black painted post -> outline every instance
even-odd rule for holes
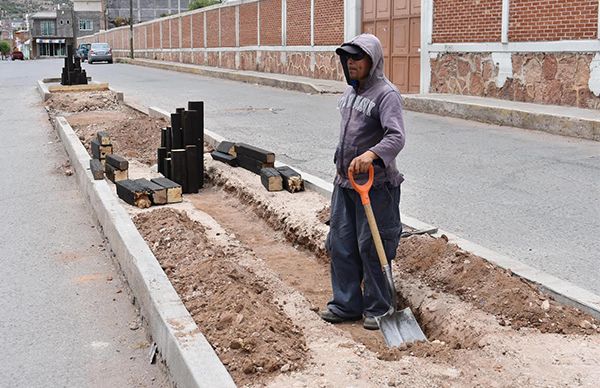
[[[198,172],[199,188],[202,188],[204,183],[204,161],[203,157],[204,151],[204,101],[188,101],[188,109],[193,110],[197,112],[196,117],[195,134],[197,150],[197,160]]]
[[[186,145],[186,150],[187,174],[188,192],[193,193],[197,193],[199,189],[198,169],[197,158],[197,149],[196,145]]]
[[[181,184],[183,193],[188,193],[189,189],[187,179],[186,156],[186,149],[173,149],[171,152],[171,175],[170,179],[177,183]]]

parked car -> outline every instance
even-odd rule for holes
[[[17,50],[14,50],[11,54],[11,58],[13,61],[16,60],[24,60],[24,55],[21,51]]]
[[[109,63],[113,63],[112,50],[108,44],[109,43],[92,43],[90,49],[88,53],[88,63],[91,64],[97,62],[106,61]]]
[[[91,44],[89,43],[81,43],[78,48],[76,54],[81,60],[82,62],[88,59],[88,53],[90,49]]]

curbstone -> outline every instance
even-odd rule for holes
[[[330,93],[341,93],[345,90],[346,85],[342,83],[338,85],[328,87],[324,86],[319,86],[317,82],[310,82],[310,80],[288,79],[279,74],[273,73],[264,73],[264,76],[258,72],[250,72],[219,68],[212,68],[205,66],[192,65],[173,62],[165,62],[153,60],[121,58],[116,60],[121,63],[143,66],[160,69],[194,74],[202,76],[225,79],[235,81],[250,83],[313,94]]]
[[[39,92],[43,102],[47,101],[50,98],[51,94],[48,88],[45,84],[44,80],[38,80],[37,82],[37,86],[38,92]]]
[[[123,208],[105,180],[95,181],[88,167],[90,159],[89,155],[73,130],[64,117],[57,117],[54,121],[55,127],[71,160],[79,186],[92,207],[116,257],[132,291],[138,300],[143,316],[147,321],[151,335],[166,362],[171,378],[178,387],[235,387],[234,382],[208,342],[200,331],[150,249],[138,231],[129,215]]]
[[[497,100],[467,96],[457,96],[466,98],[462,101],[455,100],[453,94],[446,97],[442,95],[403,95],[405,109],[418,112],[458,118],[486,123],[541,131],[557,135],[576,137],[600,142],[600,114],[593,118],[596,112],[570,107],[556,107],[556,113],[549,111],[552,107],[511,101]],[[512,104],[512,107],[505,104]]]

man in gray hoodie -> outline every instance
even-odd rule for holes
[[[332,323],[358,320],[364,317],[363,326],[367,329],[379,329],[374,317],[382,315],[388,311],[391,300],[359,195],[353,189],[348,179],[348,170],[352,173],[358,182],[366,181],[369,166],[373,165],[375,173],[373,186],[369,195],[388,261],[394,258],[401,232],[399,205],[402,176],[397,169],[395,159],[404,146],[405,134],[402,111],[402,101],[399,91],[383,74],[383,51],[379,39],[372,34],[361,34],[337,49],[349,86],[338,102],[338,108],[341,114],[341,131],[334,159],[337,171],[331,205],[330,231],[326,241],[326,247],[331,256],[331,276],[333,296],[325,311],[320,312],[321,318]]]

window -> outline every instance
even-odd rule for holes
[[[55,21],[53,20],[43,20],[40,22],[41,34],[43,36],[53,36],[56,34],[56,30]]]
[[[79,30],[82,31],[89,31],[93,30],[93,25],[91,20],[82,19],[84,20],[79,20]]]

